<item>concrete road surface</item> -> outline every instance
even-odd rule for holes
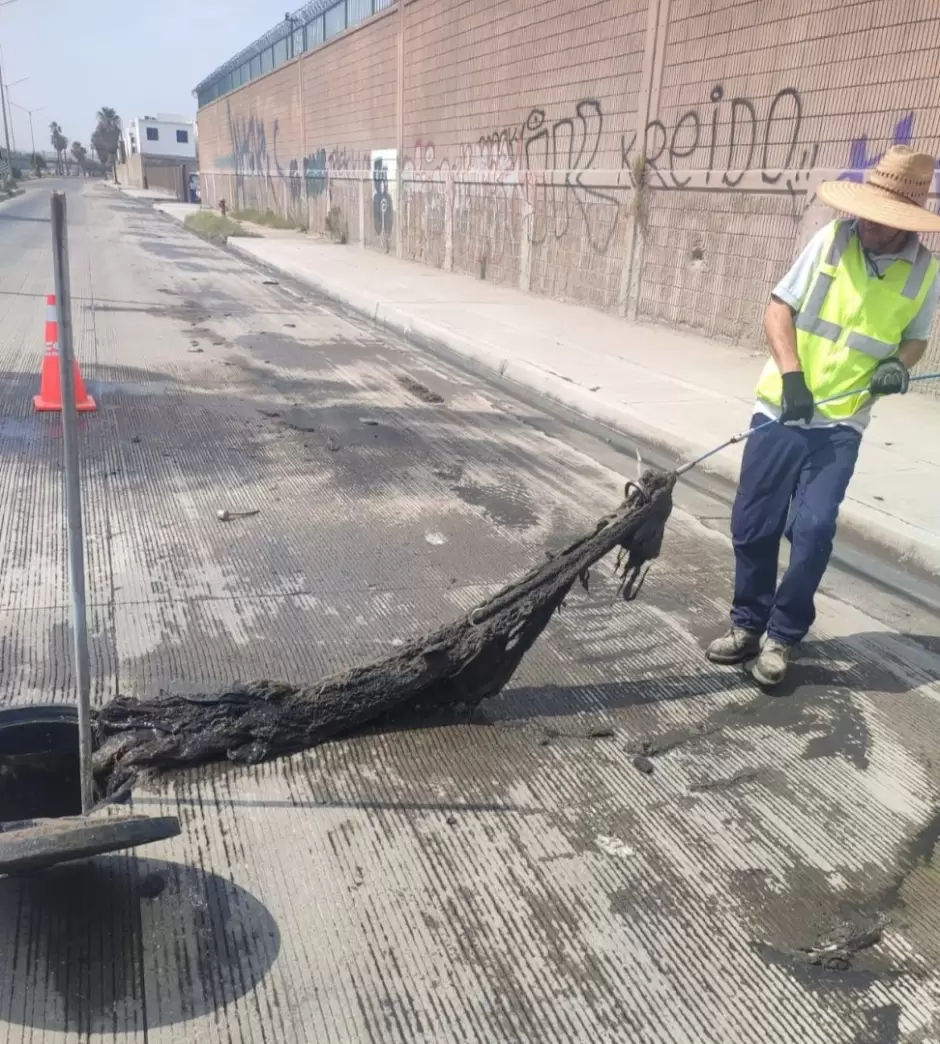
[[[724,625],[731,557],[725,532],[728,506],[686,491],[638,602],[615,604],[609,569],[597,569],[590,596],[575,592],[504,693],[484,706],[480,720],[358,736],[257,768],[222,766],[169,777],[135,791],[135,810],[180,816],[183,835],[131,855],[102,858],[34,877],[0,879],[0,1041],[312,1042],[666,1042],[859,1044],[940,1041],[940,880],[933,847],[940,831],[940,640],[936,616],[859,578],[832,574],[815,632],[782,699],[762,696],[742,673],[706,664],[701,646]],[[405,640],[465,611],[616,505],[630,459],[435,358],[387,340],[101,185],[68,182],[74,314],[81,368],[101,409],[81,419],[94,701],[170,688],[212,691],[234,680],[271,676],[304,681],[393,650]],[[53,288],[46,184],[0,208],[0,700],[5,706],[72,699],[59,417],[31,412],[43,345],[44,297]],[[634,750],[650,743],[652,775],[634,767]],[[220,524],[217,509],[260,513]]]

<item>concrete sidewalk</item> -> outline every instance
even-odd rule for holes
[[[273,267],[414,342],[442,346],[592,420],[632,437],[658,445],[680,461],[697,456],[749,425],[754,387],[765,356],[671,329],[634,323],[590,309],[528,294],[349,245],[339,245],[305,235],[250,226],[259,238],[230,240],[231,249]],[[940,401],[930,396],[909,395],[879,402],[842,515],[844,531],[889,550],[906,563],[934,573],[940,571]],[[735,483],[743,449],[740,444],[712,457],[703,467]],[[166,213],[182,221],[184,207],[157,205]]]
[[[157,203],[166,202],[176,202],[177,196],[168,190],[160,189],[145,189],[119,185],[113,181],[105,179],[100,182],[111,189],[119,191],[133,199],[145,202]],[[187,204],[180,204],[186,207]]]

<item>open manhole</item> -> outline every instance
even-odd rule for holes
[[[81,816],[78,727],[76,707],[51,705],[0,710],[0,874],[43,869],[61,862],[132,847],[179,835],[180,825],[176,817],[148,817],[132,815],[116,815],[112,812]]]

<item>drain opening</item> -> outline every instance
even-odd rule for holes
[[[21,820],[81,815],[81,802],[77,713],[74,707],[45,706],[25,708],[10,708],[0,711],[0,822],[16,822]]]

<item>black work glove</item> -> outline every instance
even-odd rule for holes
[[[782,375],[783,386],[781,423],[804,422],[808,424],[812,421],[815,409],[814,397],[807,385],[802,371],[793,371]]]
[[[881,362],[874,372],[870,386],[871,394],[880,396],[895,394],[904,394],[909,390],[910,376],[908,369],[900,359],[890,358]]]

